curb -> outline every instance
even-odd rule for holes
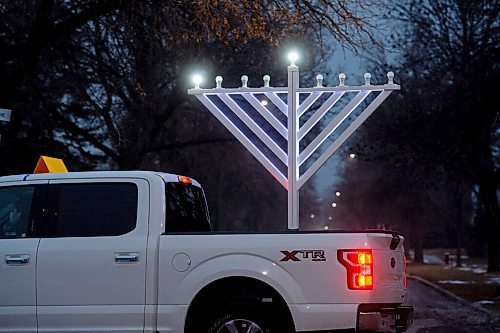
[[[496,312],[486,309],[482,308],[480,305],[474,304],[468,301],[437,285],[425,279],[415,275],[409,274],[408,273],[407,277],[414,280],[418,281],[434,289],[443,295],[452,299],[462,304],[462,305],[469,306],[473,308],[478,311],[482,312],[490,317],[490,322],[496,318],[500,315]]]

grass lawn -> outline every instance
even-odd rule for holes
[[[453,257],[449,265],[441,264],[416,264],[409,262],[407,268],[409,274],[415,275],[425,279],[451,292],[460,297],[472,302],[482,302],[481,305],[485,308],[493,310],[500,311],[500,273],[486,273],[487,264],[486,259],[469,258],[466,256],[463,257],[463,266],[459,268],[455,267]],[[443,259],[445,250],[432,250],[424,251],[424,255],[432,255]]]

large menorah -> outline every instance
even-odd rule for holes
[[[400,86],[393,83],[394,73],[387,73],[388,83],[383,85],[370,85],[371,76],[368,72],[364,76],[364,86],[349,86],[345,84],[346,77],[343,73],[339,75],[339,85],[335,87],[323,87],[323,75],[316,76],[316,86],[309,88],[299,88],[299,69],[295,64],[296,58],[291,57],[291,63],[288,67],[288,87],[271,87],[269,75],[263,76],[263,87],[255,88],[248,87],[248,79],[245,75],[241,77],[242,86],[238,88],[222,88],[223,77],[216,76],[216,87],[212,89],[200,89],[200,79],[196,80],[194,89],[189,89],[188,93],[197,97],[203,104],[284,187],[288,192],[288,229],[299,229],[299,190],[340,147],[353,133],[381,104],[394,90],[399,90]],[[378,94],[371,102],[364,105],[364,109],[334,140],[325,142],[353,112],[372,93]],[[325,124],[321,121],[330,110],[342,100],[346,103],[335,116]],[[299,145],[316,125],[324,127],[300,150]],[[307,120],[300,126],[299,119],[309,111]],[[315,154],[323,143],[328,147],[319,154]],[[301,173],[299,168],[302,167],[305,171]],[[347,93],[356,93],[353,97]],[[307,160],[311,163],[304,164]],[[279,145],[283,141],[287,143]]]

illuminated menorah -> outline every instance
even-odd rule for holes
[[[296,54],[291,54],[290,59],[291,63],[288,67],[288,87],[270,87],[270,75],[263,76],[263,88],[248,88],[248,76],[241,76],[242,86],[238,88],[222,88],[223,77],[216,76],[216,87],[212,89],[204,89],[200,88],[201,77],[195,77],[195,88],[188,90],[188,94],[196,96],[203,104],[284,187],[288,192],[288,229],[299,229],[299,190],[340,147],[354,132],[383,102],[394,90],[399,90],[400,86],[393,83],[394,75],[391,71],[387,73],[388,83],[383,85],[370,85],[371,75],[366,72],[364,86],[349,86],[345,84],[346,77],[343,73],[339,75],[339,85],[335,87],[323,87],[323,75],[316,75],[316,86],[309,88],[299,88],[299,70],[295,63],[297,59]],[[318,149],[371,93],[379,93],[334,141],[328,142],[328,147],[311,163],[305,164]],[[346,100],[346,104],[306,146],[301,152],[298,145],[305,137],[325,116],[341,99]],[[300,126],[299,119],[315,105],[314,110],[309,118]],[[286,124],[270,110],[274,108],[286,117]],[[270,134],[269,126],[284,139],[274,138]],[[278,139],[286,141],[286,149],[279,145]],[[319,106],[315,104],[324,94],[325,99]],[[254,136],[247,135],[247,130],[241,129],[242,125],[250,130]],[[286,172],[280,171],[279,162],[286,168]],[[357,93],[351,99],[346,93]],[[306,170],[301,174],[299,169],[302,165]],[[258,96],[265,96],[266,100],[259,100]],[[257,121],[257,117],[265,121]],[[228,113],[233,113],[237,118]],[[262,143],[257,143],[256,138]]]

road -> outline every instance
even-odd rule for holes
[[[496,316],[489,315],[470,306],[468,306],[444,296],[434,289],[415,280],[409,279],[408,284],[407,297],[405,303],[412,304],[415,308],[415,318],[413,326],[406,332],[410,333],[500,333],[500,315]]]

